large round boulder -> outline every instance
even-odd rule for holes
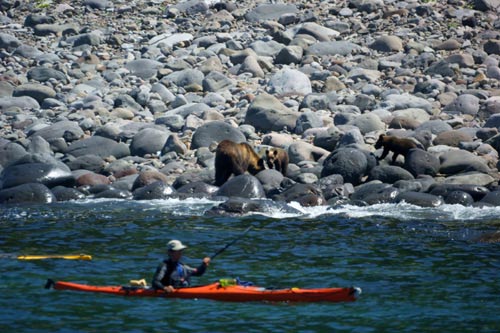
[[[156,181],[143,187],[137,188],[133,193],[133,200],[145,200],[162,199],[166,199],[176,191],[170,186],[166,184],[162,181]]]
[[[441,206],[444,202],[443,198],[431,194],[418,192],[406,191],[408,192],[403,192],[398,194],[395,199],[396,203],[404,202],[415,205],[423,207],[436,207]]]
[[[392,203],[400,192],[400,190],[388,184],[377,182],[373,182],[365,184],[359,186],[354,189],[354,193],[351,195],[350,199],[354,201],[361,201],[366,203],[370,205],[374,204],[387,203]]]
[[[435,176],[439,171],[440,166],[440,162],[438,158],[434,155],[430,153],[420,149],[411,149],[405,158],[404,167],[409,172],[416,177],[416,176],[421,175],[426,175]]]
[[[157,152],[161,152],[170,134],[168,131],[155,128],[144,128],[135,134],[130,145],[130,152],[132,156],[140,156],[142,157],[147,154],[156,154]]]
[[[325,177],[334,174],[340,174],[343,178],[345,182],[351,183],[354,185],[358,185],[361,181],[362,177],[366,174],[368,166],[368,160],[366,154],[360,150],[353,148],[339,148],[331,153],[325,160],[323,164],[323,168],[321,173],[321,177]]]
[[[98,156],[104,158],[111,156],[115,157],[117,159],[128,156],[130,156],[130,150],[128,146],[124,143],[119,143],[110,139],[99,136],[92,136],[92,137],[74,142],[65,150],[65,153],[76,157],[86,155],[93,154]]]
[[[229,197],[254,198],[265,198],[265,192],[261,184],[257,178],[251,175],[243,174],[230,179],[220,187],[215,195]]]
[[[254,126],[257,131],[267,132],[272,131],[281,131],[285,128],[291,131],[295,129],[296,124],[299,114],[295,111],[293,111],[285,106],[275,97],[264,93],[257,96],[248,107],[244,123]]]
[[[390,165],[379,165],[371,169],[369,173],[368,181],[375,180],[382,181],[380,182],[392,184],[397,181],[404,180],[410,180],[414,179],[412,174],[406,170],[398,166]]]
[[[48,187],[53,187],[59,185],[66,185],[71,186],[75,184],[75,179],[70,170],[62,163],[55,164],[47,163],[26,163],[24,164],[17,164],[11,165],[5,168],[0,175],[0,188],[9,188],[28,183],[38,183],[43,184]]]
[[[55,197],[48,187],[42,184],[38,183],[27,183],[6,189],[0,190],[0,204],[10,204],[33,203],[37,203],[42,204],[51,203],[56,201]]]
[[[201,147],[206,147],[210,146],[214,142],[220,142],[224,140],[228,140],[239,143],[246,142],[246,137],[239,129],[232,126],[222,121],[213,121],[205,124],[199,127],[194,133],[192,137],[191,149],[197,149]]]

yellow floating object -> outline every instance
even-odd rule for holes
[[[147,285],[147,283],[145,279],[143,278],[144,279],[136,280],[130,280],[129,282],[131,286],[146,287]]]
[[[83,254],[80,254],[76,255],[22,255],[17,257],[18,260],[33,260],[52,259],[56,259],[77,260],[92,260],[92,256],[91,255]]]

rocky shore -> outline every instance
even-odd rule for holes
[[[303,205],[369,204],[404,201],[429,208],[446,203],[483,206],[500,206],[499,171],[500,129],[500,0],[448,1],[418,0],[396,1],[371,0],[270,2],[266,1],[206,1],[42,0],[32,1],[0,0],[0,204],[46,203],[87,198],[120,198],[130,200],[145,200],[175,197],[216,197],[225,201],[208,214],[240,214],[250,210],[293,209],[284,204],[295,200]],[[269,147],[285,148],[290,160],[286,177],[274,169],[234,177],[220,187],[214,186],[214,149],[222,139],[250,143],[259,154]],[[381,134],[412,139],[420,146],[392,161],[392,153],[379,161],[383,149],[373,147]]]

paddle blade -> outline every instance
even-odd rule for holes
[[[80,254],[76,255],[21,255],[16,258],[19,260],[36,260],[51,259],[55,259],[76,260],[92,260],[92,256],[91,255],[83,254]]]

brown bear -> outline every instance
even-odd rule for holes
[[[289,159],[288,154],[285,149],[277,148],[269,148],[271,149],[266,149],[265,153],[267,162],[269,167],[275,169],[283,174],[283,176],[286,176],[288,164],[289,164]]]
[[[382,160],[388,155],[389,151],[393,151],[392,163],[395,163],[396,159],[400,154],[406,157],[410,149],[417,148],[422,148],[413,140],[409,138],[404,138],[393,136],[389,136],[381,133],[378,140],[375,145],[376,150],[383,147],[383,151],[382,155],[377,160]]]
[[[226,182],[233,173],[235,176],[243,174],[247,171],[254,175],[265,169],[264,161],[253,149],[248,143],[238,143],[228,140],[223,140],[218,145],[216,149],[215,164],[215,185],[220,186]]]

